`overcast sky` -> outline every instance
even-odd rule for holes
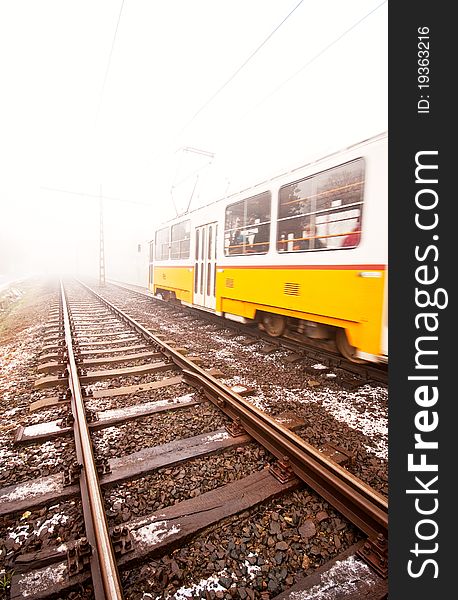
[[[98,260],[98,195],[102,191],[104,202],[107,275],[121,278],[133,264],[131,257],[137,245],[151,238],[154,225],[186,209],[192,195],[192,208],[307,161],[310,157],[360,141],[387,129],[387,4],[379,0],[166,0],[0,0],[0,274],[64,267],[96,274]],[[205,154],[184,150],[194,147]]]

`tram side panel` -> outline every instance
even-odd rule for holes
[[[326,169],[314,175],[305,172],[303,178],[281,186],[272,192],[272,215],[269,251],[263,255],[230,257],[231,252],[240,253],[240,241],[221,250],[217,279],[217,311],[250,319],[259,318],[259,313],[272,313],[333,326],[344,330],[350,345],[355,347],[363,358],[373,360],[386,353],[384,341],[386,329],[381,317],[387,314],[383,307],[386,302],[387,208],[386,141],[369,147],[363,155],[341,156],[352,160],[339,165],[338,159]],[[352,247],[343,248],[343,241],[358,223],[358,238],[353,238]],[[232,234],[226,213],[226,233]],[[225,208],[229,212],[238,208],[236,203]],[[299,251],[313,243],[312,251]],[[316,199],[312,207],[307,202],[309,198]],[[317,249],[317,240],[326,249]]]
[[[384,280],[385,276],[384,269],[348,268],[344,266],[324,269],[292,268],[286,266],[277,268],[243,267],[225,267],[217,271],[217,310],[255,320],[258,311],[279,314],[299,319],[308,320],[345,329],[351,345],[366,353],[378,355],[381,349],[381,338]]]
[[[170,294],[171,297],[186,303],[193,303],[193,271],[191,255],[191,219],[186,219],[169,226],[165,226],[155,232],[154,238],[150,244],[150,275],[149,288],[155,295],[160,293],[164,295]]]
[[[210,221],[218,222],[216,285],[216,313],[255,320],[262,313],[272,313],[333,326],[345,330],[349,343],[370,361],[385,353],[386,315],[387,200],[386,139],[329,159],[297,173],[304,177],[290,183],[291,177],[286,177],[269,190],[259,185],[250,192],[237,195],[232,199],[193,211],[186,222],[172,223],[155,233],[155,260],[150,270],[150,288],[154,293],[165,292],[187,304],[195,304],[194,290],[196,241],[196,228]],[[359,222],[360,237],[353,248],[341,249],[343,237]],[[318,238],[328,249],[309,252],[295,252],[294,244],[317,243]],[[230,256],[241,252],[240,247],[249,244],[251,248],[243,248],[243,256]],[[253,210],[259,219],[253,221],[248,219]],[[311,209],[307,203],[310,198],[317,198]],[[307,222],[314,227],[313,234],[306,230]],[[242,228],[246,241],[241,241]],[[255,243],[262,232],[260,243]],[[325,212],[335,215],[332,219]]]
[[[190,266],[174,266],[166,264],[156,264],[154,268],[154,281],[150,289],[154,294],[161,293],[161,291],[173,292],[173,297],[185,303],[192,303],[193,297],[193,275],[194,269]]]

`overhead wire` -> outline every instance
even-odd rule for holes
[[[144,206],[151,207],[151,203],[146,203],[133,200],[128,200],[120,198],[107,196],[98,194],[91,194],[83,192],[80,192],[49,187],[41,186],[40,190],[41,189],[47,191],[58,192],[66,194],[82,196],[99,199],[102,198],[108,200],[112,200],[120,202],[139,205]]]
[[[260,106],[279,91],[283,87],[296,77],[326,52],[341,40],[349,33],[380,8],[387,3],[387,0],[383,0],[382,2],[362,17],[331,42],[328,44],[310,59],[292,75],[285,80],[267,95],[258,103],[247,111],[241,118],[242,119]]]
[[[323,48],[303,65],[299,70],[285,80],[253,107],[248,110],[241,118],[242,119],[248,114],[255,110],[314,62],[342,39],[365,20],[388,2],[384,0],[379,4],[355,22],[347,29]],[[192,117],[181,129],[176,136],[179,137],[194,121],[197,117],[214,99],[238,74],[258,52],[296,10],[297,10],[304,0],[301,0],[288,14],[250,55],[240,66],[196,112]],[[156,158],[162,153],[158,152],[155,156]]]
[[[361,17],[337,37],[329,43],[310,59],[298,70],[284,81],[241,117],[242,120],[248,114],[255,110],[283,87],[296,77],[314,62],[340,41],[385,4],[388,2],[384,0],[383,1]],[[295,7],[258,47],[239,68],[213,95],[194,115],[190,121],[184,126],[178,135],[180,135],[210,103],[234,78],[251,59],[265,44],[279,28],[293,13],[303,2],[299,2]]]
[[[125,0],[122,0],[114,33],[111,46],[106,68],[99,100],[99,103],[97,111],[95,124],[97,125],[98,120],[103,99],[104,92],[107,79],[111,64],[112,57],[114,49],[118,31],[124,6]]]
[[[272,37],[296,11],[305,0],[300,0],[282,20],[230,76],[225,81],[200,107],[178,132],[177,137],[179,137],[247,65],[267,43]],[[388,2],[384,0],[381,3],[367,13],[322,49],[310,59],[298,70],[279,85],[266,96],[256,105],[244,114],[241,118],[243,118],[261,105],[319,58],[371,15]],[[96,123],[97,123],[103,99],[103,96],[109,72],[114,49],[125,2],[125,0],[122,0],[114,33],[101,91],[99,105],[97,112]]]
[[[194,114],[191,118],[182,128],[177,135],[177,137],[181,135],[194,121],[197,117],[227,86],[245,67],[254,57],[269,40],[292,15],[305,0],[300,0],[298,3],[269,34],[246,59],[236,70],[211,96]]]

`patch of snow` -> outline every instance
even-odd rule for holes
[[[131,536],[137,541],[149,546],[153,546],[158,544],[168,537],[177,533],[179,533],[180,529],[179,524],[168,527],[167,526],[168,521],[164,520],[165,521],[157,521],[135,530],[131,531]]]
[[[183,586],[177,590],[173,596],[168,596],[168,598],[172,598],[175,600],[186,600],[200,596],[200,592],[204,590],[213,590],[214,592],[221,591],[226,592],[226,588],[219,584],[219,579],[226,574],[224,571],[217,574],[213,575],[206,579],[201,579],[198,583],[194,584],[190,587]]]
[[[62,476],[60,475],[54,475],[35,481],[31,481],[15,486],[11,492],[0,496],[0,504],[2,503],[16,501],[24,499],[24,498],[38,496],[52,491],[56,491],[61,488],[62,482]]]
[[[69,519],[68,515],[62,514],[56,514],[49,519],[45,520],[41,525],[39,520],[37,524],[38,529],[35,534],[38,538],[42,530],[46,528],[48,532],[52,534],[54,530],[55,526],[65,524]]]
[[[261,390],[246,399],[260,410],[271,412],[275,405],[299,403],[299,404],[318,403],[336,419],[344,423],[353,429],[360,431],[370,439],[370,443],[366,444],[367,451],[383,459],[388,459],[388,433],[387,402],[387,388],[364,385],[354,392],[329,390],[320,391],[315,388],[288,389],[274,385],[270,387],[267,397]],[[225,379],[224,383],[230,387],[238,384],[257,389],[256,383],[243,376],[235,376],[229,379]]]
[[[257,565],[253,565],[247,560],[245,560],[244,565],[247,569],[247,573],[251,579],[249,580],[253,580],[258,572],[261,571],[261,567]],[[248,558],[254,557],[258,556],[255,554],[250,552],[248,556]]]
[[[245,386],[239,385],[234,385],[236,386],[232,386],[231,390],[238,394],[245,391],[247,389]]]
[[[17,586],[21,591],[22,597],[34,596],[51,586],[63,581],[66,573],[66,562],[63,562],[56,565],[51,565],[44,568],[20,575],[17,582]]]
[[[51,441],[41,444],[31,459],[29,452],[22,448],[13,448],[6,446],[0,449],[0,458],[4,468],[12,469],[17,466],[24,466],[32,460],[39,459],[39,465],[41,468],[52,467],[60,463],[61,459],[62,449],[57,448]],[[66,445],[64,441],[63,446]]]
[[[219,441],[230,438],[229,437],[229,433],[225,431],[222,431],[215,434],[206,436],[206,437],[202,439],[202,443],[206,444],[213,441]]]
[[[109,427],[100,431],[100,437],[98,441],[98,446],[101,453],[113,446],[114,448],[118,442],[120,437],[122,437],[122,432],[119,428],[115,427]]]
[[[60,421],[52,421],[44,422],[33,425],[27,426],[24,430],[24,435],[29,436],[36,436],[36,435],[52,433],[61,430]]]
[[[194,399],[195,393],[190,393],[180,397],[168,400],[162,400],[143,403],[137,405],[129,406],[123,408],[106,410],[98,413],[98,417],[102,421],[108,420],[114,418],[130,417],[135,415],[144,413],[147,410],[167,406],[167,407],[191,402]]]
[[[219,579],[231,577],[232,581],[231,588],[236,587],[237,577],[233,572],[230,573],[225,569],[218,572],[205,579],[201,579],[198,583],[193,584],[189,587],[183,586],[177,590],[173,596],[167,596],[168,599],[179,600],[187,600],[191,598],[199,597],[202,591],[227,592],[227,589],[219,583]],[[246,568],[249,580],[252,580],[256,577],[257,573],[261,571],[261,567],[252,564],[246,559],[243,564]],[[249,553],[248,558],[256,556],[254,553]]]
[[[22,543],[29,535],[29,526],[28,524],[26,525],[21,525],[8,532],[8,537],[12,539],[16,542]]]
[[[101,381],[99,382],[95,382],[87,386],[86,390],[90,390],[93,392],[97,390],[104,389],[108,388],[110,384],[109,385],[109,381]]]
[[[337,397],[331,394],[327,395],[323,394],[322,401],[323,407],[331,413],[335,419],[343,422],[353,429],[360,431],[366,436],[371,439],[373,446],[366,445],[366,449],[380,458],[384,459],[388,459],[388,420],[385,408],[374,402],[370,402],[367,397],[362,394],[371,392],[370,386],[365,386],[357,392],[341,392]]]
[[[376,576],[366,564],[351,556],[342,561],[337,561],[333,567],[322,575],[320,584],[314,586],[308,590],[294,591],[289,594],[289,600],[341,600],[344,596],[350,600],[358,591],[362,582],[371,583],[376,581]]]

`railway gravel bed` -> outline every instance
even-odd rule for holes
[[[318,447],[330,443],[345,449],[353,455],[352,463],[346,468],[383,494],[388,495],[388,392],[385,385],[367,384],[354,390],[347,390],[339,384],[339,369],[329,370],[319,363],[305,360],[289,362],[290,352],[279,350],[266,354],[264,350],[265,342],[250,338],[248,329],[247,335],[239,335],[225,326],[224,319],[219,327],[202,319],[194,313],[190,315],[184,310],[171,304],[148,298],[143,299],[135,292],[107,285],[100,293],[110,301],[114,302],[152,331],[160,331],[179,346],[187,349],[190,354],[199,356],[204,362],[206,368],[216,368],[224,374],[223,382],[230,386],[242,384],[254,391],[246,399],[273,416],[288,410],[305,420],[306,424],[298,433],[311,444]]]
[[[229,519],[199,536],[189,544],[156,561],[126,574],[129,591],[127,598],[131,600],[143,600],[160,597],[182,599],[191,597],[216,599],[245,598],[255,599],[268,592],[269,597],[273,597],[294,584],[299,573],[311,573],[333,556],[352,545],[359,537],[358,532],[342,520],[328,505],[306,490],[291,492],[279,500],[273,500]]]
[[[236,335],[223,325],[208,324],[166,303],[139,299],[139,295],[110,286],[95,290],[149,328],[199,360],[204,368],[221,370],[222,381],[230,386],[245,385],[251,392],[246,399],[273,416],[289,411],[305,422],[296,432],[317,448],[330,443],[348,451],[353,458],[346,468],[380,492],[387,494],[386,429],[386,387],[371,384],[348,392],[339,385],[339,372],[321,368],[313,361],[290,362],[288,351],[266,352],[264,341],[251,341],[248,335]],[[206,527],[202,532],[159,555],[121,572],[125,600],[204,598],[266,600],[292,587],[300,577],[307,575],[363,538],[361,533],[311,490],[305,485]],[[49,335],[48,316],[50,304],[59,298],[56,285],[26,284],[23,296],[0,315],[0,388],[2,423],[0,488],[60,472],[74,462],[74,445],[71,435],[17,447],[11,443],[18,424],[26,426],[64,418],[68,408],[60,406],[29,412],[29,403],[45,398],[52,399],[65,385],[36,391],[37,367],[45,336]],[[194,499],[266,469],[275,458],[256,443],[249,442],[156,470],[144,476],[105,487],[103,491],[109,526],[121,525]],[[199,404],[149,416],[91,432],[97,458],[118,459],[144,449],[220,430],[230,421],[195,389],[192,394]],[[0,577],[9,582],[19,558],[34,552],[58,551],[84,536],[84,521],[80,501],[77,497],[37,508],[0,517]],[[85,407],[91,411],[119,411],[147,402],[169,402],[176,397],[190,395],[190,387],[182,382],[173,386],[102,398],[89,397]],[[142,385],[178,375],[175,367],[157,374],[112,376],[109,380],[87,384],[87,389],[93,392],[133,385]],[[92,585],[83,584],[64,596],[73,600],[92,599]],[[88,294],[72,284],[70,297],[85,299]],[[87,373],[113,368],[109,361],[87,369]],[[85,350],[102,348],[87,335]],[[149,361],[132,359],[122,366],[145,365]],[[94,326],[101,343],[110,339]],[[0,597],[9,595],[8,585],[4,585]],[[110,359],[109,349],[97,358]]]
[[[165,444],[174,440],[186,438],[214,431],[229,423],[228,419],[213,407],[207,403],[187,409],[181,409],[172,413],[164,413],[141,419],[137,425],[132,426],[132,422],[122,425],[108,428],[98,432],[94,432],[93,436],[96,446],[103,455],[120,457],[130,454],[139,448],[146,448]]]
[[[113,525],[125,522],[133,516],[144,516],[152,511],[157,511],[187,499],[199,496],[228,483],[239,480],[255,471],[264,469],[272,460],[263,449],[253,443],[246,447],[238,447],[212,457],[211,461],[206,457],[191,460],[175,467],[160,469],[152,475],[139,479],[134,482],[129,481],[105,492],[105,497],[109,506],[108,515],[113,521]]]
[[[184,396],[189,393],[189,387],[183,384],[179,384],[171,388],[163,388],[159,390],[150,390],[142,392],[137,392],[115,397],[91,399],[90,397],[86,402],[86,407],[92,410],[110,410],[121,409],[129,406],[133,406],[143,402],[149,402],[166,401],[171,400],[176,397]],[[97,385],[89,385],[88,388],[93,391],[100,389],[106,389],[108,384],[103,386]],[[169,372],[167,376],[172,376],[174,372]],[[151,380],[154,381],[158,380],[158,378]]]

